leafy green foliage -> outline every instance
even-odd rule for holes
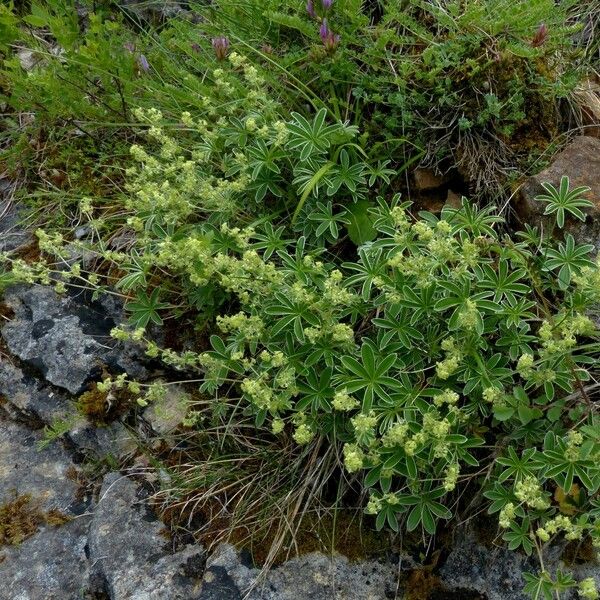
[[[3,161],[35,190],[30,201],[48,215],[47,231],[39,234],[42,259],[32,266],[11,255],[0,257],[13,270],[0,273],[0,287],[19,281],[49,283],[66,255],[65,242],[97,259],[98,272],[89,273],[72,261],[60,272],[59,291],[68,283],[123,295],[132,331],[116,329],[114,336],[145,344],[148,355],[195,376],[216,428],[271,427],[267,454],[278,454],[278,442],[301,462],[326,457],[329,470],[368,494],[366,508],[376,527],[435,534],[440,523],[451,522],[466,495],[498,516],[502,538],[511,549],[541,556],[553,537],[600,539],[600,435],[593,379],[598,363],[598,329],[587,313],[600,301],[600,270],[591,245],[578,243],[570,232],[557,241],[547,231],[528,225],[514,236],[500,233],[505,225],[493,205],[462,200],[460,207],[416,213],[401,198],[407,170],[420,162],[458,170],[479,199],[499,195],[510,173],[521,173],[563,128],[558,104],[570,95],[587,65],[573,47],[575,3],[546,0],[464,0],[382,2],[372,15],[360,0],[336,0],[329,9],[316,2],[316,19],[297,3],[256,0],[190,5],[202,19],[174,18],[156,28],[127,12],[90,11],[83,32],[72,2],[33,2],[29,12],[0,7],[0,50],[6,57],[0,70],[7,110],[31,112],[34,120],[8,118],[2,134],[13,144]],[[545,184],[545,213],[562,230],[568,217],[585,220],[586,188],[571,188],[566,176],[557,188]],[[145,338],[144,329],[168,319],[180,319],[200,333],[189,351],[177,352]],[[568,574],[527,575],[526,590],[533,598],[547,598],[576,585]],[[89,231],[81,241],[57,229],[54,214]],[[13,51],[25,48],[35,60],[28,72]],[[49,428],[48,439],[59,436],[69,428],[66,421]],[[556,499],[558,490],[570,500],[571,513]],[[190,437],[203,420],[189,417]],[[227,39],[215,53],[211,38]],[[326,13],[329,34],[318,32]],[[138,403],[153,401],[150,390]]]

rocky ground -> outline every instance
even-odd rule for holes
[[[195,543],[174,545],[150,505],[148,488],[138,467],[141,444],[167,435],[182,419],[175,399],[171,411],[126,411],[106,426],[96,427],[83,417],[73,419],[75,399],[107,369],[147,380],[162,374],[132,347],[113,341],[108,332],[122,319],[119,304],[109,299],[93,301],[85,294],[59,296],[50,287],[17,285],[6,292],[0,304],[0,600],[192,600],[223,600],[384,599],[388,598],[521,600],[522,572],[537,569],[534,561],[476,537],[469,529],[458,532],[447,555],[440,558],[434,572],[419,565],[416,557],[392,555],[352,563],[342,556],[329,557],[316,553],[294,558],[264,574],[233,546],[222,545],[210,553]],[[596,204],[585,224],[574,229],[579,239],[600,244],[600,139],[577,137],[548,170],[524,183],[517,210],[530,218],[543,220],[533,197],[539,192],[540,180],[556,183],[562,174],[570,175],[575,185],[590,185],[590,197]],[[9,202],[10,184],[0,182],[0,250],[15,250],[28,244],[28,232],[18,226],[19,208]],[[63,421],[68,432],[57,442],[45,444],[43,428]],[[594,576],[600,584],[600,566],[592,563],[575,566],[578,577]],[[559,566],[563,548],[556,548],[546,568]]]

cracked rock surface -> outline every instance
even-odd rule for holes
[[[2,336],[11,353],[39,371],[48,382],[75,394],[83,392],[87,383],[95,378],[99,379],[104,367],[127,372],[134,378],[143,378],[148,375],[139,362],[134,349],[115,342],[110,337],[110,331],[117,324],[112,316],[106,313],[99,303],[88,303],[83,295],[74,297],[57,295],[51,287],[37,286],[15,286],[4,295],[4,303],[14,313],[14,317],[2,330]]]
[[[132,600],[154,599],[159,600],[185,600],[200,597],[201,581],[189,576],[190,572],[198,572],[204,564],[204,550],[198,545],[188,546],[174,554],[164,533],[164,527],[146,507],[134,482],[118,473],[111,473],[104,478],[99,502],[94,514],[89,533],[89,549],[90,559],[93,563],[97,579],[104,581],[109,598],[128,598]]]

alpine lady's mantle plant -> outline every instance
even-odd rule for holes
[[[356,129],[340,124],[328,125],[322,111],[311,121],[297,114],[287,123],[275,119],[235,129],[222,121],[194,123],[185,114],[182,121],[205,132],[203,145],[187,159],[173,137],[162,132],[158,111],[138,115],[150,121],[149,136],[158,144],[156,154],[135,146],[132,150],[141,167],[130,170],[130,225],[137,233],[127,254],[96,247],[96,252],[124,273],[116,287],[136,298],[128,304],[135,333],[117,329],[113,335],[146,343],[148,353],[175,367],[200,372],[200,391],[214,398],[215,418],[229,424],[242,406],[258,427],[269,425],[273,435],[290,437],[300,447],[338,447],[346,475],[363,484],[368,496],[364,511],[373,516],[376,526],[435,534],[439,522],[469,515],[459,498],[467,492],[498,514],[499,534],[513,550],[537,551],[543,569],[525,582],[535,598],[575,583],[561,572],[552,577],[543,570],[544,547],[556,538],[589,540],[600,547],[600,429],[593,377],[599,351],[597,326],[590,315],[600,300],[600,268],[591,245],[581,245],[567,232],[559,242],[530,225],[512,239],[499,233],[500,220],[491,207],[480,209],[463,199],[461,209],[445,208],[439,217],[425,211],[414,216],[398,196],[378,199],[367,214],[374,238],[358,247],[355,260],[341,260],[323,247],[341,240],[349,221],[345,209],[326,200],[345,188],[349,211],[360,202],[375,177],[388,178],[395,173],[383,165],[376,170],[351,152]],[[286,228],[258,222],[252,227],[229,226],[225,219],[234,214],[240,197],[250,192],[255,202],[263,198],[262,183],[283,192],[285,171],[295,173],[299,199],[293,217],[307,232],[295,242],[286,239]],[[172,310],[200,310],[217,324],[208,351],[178,353],[145,339],[144,328]],[[571,190],[565,178],[558,189],[546,185],[547,215],[556,215],[559,232],[567,215],[583,219],[584,189]],[[165,388],[128,383],[124,376],[101,383],[102,390],[128,385],[142,405],[159,397]],[[33,267],[12,260],[12,277],[49,281],[49,267]],[[41,251],[62,258],[61,238],[39,232]],[[86,277],[78,264],[62,274],[72,281]],[[234,166],[219,175],[219,152]],[[256,77],[241,59],[242,77]],[[238,149],[229,154],[223,135]],[[96,286],[99,275],[91,274],[87,284]],[[194,215],[204,212],[208,218],[193,223]],[[593,597],[589,580],[581,592]],[[316,229],[308,222],[319,215]],[[228,122],[238,123],[234,112]]]
[[[489,503],[489,512],[498,515],[499,534],[512,550],[536,551],[542,562],[541,574],[528,576],[527,590],[539,599],[576,583],[561,572],[552,577],[543,570],[544,547],[558,537],[570,540],[588,538],[600,548],[600,430],[593,378],[598,356],[598,329],[590,313],[600,300],[600,270],[591,245],[579,245],[569,233],[559,242],[528,226],[513,239],[497,233],[500,220],[491,208],[479,209],[463,199],[461,209],[445,208],[439,217],[421,212],[416,220],[400,197],[379,200],[371,215],[377,238],[358,248],[356,261],[340,263],[303,237],[291,243],[270,226],[214,230],[176,241],[176,235],[146,243],[146,251],[153,249],[162,268],[210,293],[225,294],[236,310],[216,316],[219,333],[211,336],[211,351],[179,355],[148,342],[148,352],[180,368],[197,368],[203,373],[200,391],[243,403],[258,427],[268,423],[275,436],[291,436],[300,447],[323,442],[340,447],[345,472],[363,483],[369,497],[364,510],[374,517],[376,528],[417,530],[433,536],[439,523],[454,518],[464,492]],[[582,219],[580,208],[589,204],[563,180],[559,189],[547,186],[547,214],[556,214],[560,230],[565,212]],[[585,581],[580,589],[592,599],[592,582]],[[136,325],[145,325],[134,311]]]

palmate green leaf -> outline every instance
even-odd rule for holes
[[[332,196],[338,193],[343,185],[350,193],[356,200],[358,197],[356,193],[360,186],[365,186],[366,180],[363,174],[366,165],[360,161],[350,164],[350,156],[346,149],[342,149],[339,158],[339,164],[335,165],[330,173],[329,180],[329,184],[327,188],[327,195]]]
[[[533,550],[533,543],[530,537],[530,520],[526,516],[519,525],[516,521],[512,521],[510,525],[510,530],[503,534],[503,539],[508,542],[508,548],[511,550],[516,550],[522,547],[525,553],[530,556]]]
[[[309,408],[315,415],[320,411],[331,412],[331,400],[334,393],[334,389],[332,385],[332,381],[333,368],[326,368],[319,373],[316,369],[312,368],[309,372],[298,384],[300,395],[296,403],[296,409],[303,411]]]
[[[156,287],[149,296],[146,292],[139,292],[136,297],[135,301],[125,304],[125,310],[132,312],[128,322],[138,328],[145,328],[151,322],[157,325],[162,325],[163,321],[157,311],[168,308],[171,306],[167,303],[160,302],[161,287]]]
[[[426,532],[431,535],[435,534],[438,519],[450,519],[452,515],[451,511],[436,499],[446,494],[442,487],[431,491],[422,491],[419,495],[414,497],[416,501],[415,505],[409,514],[406,525],[408,531],[413,531],[421,524]]]
[[[325,237],[328,241],[333,242],[337,240],[340,236],[340,228],[344,225],[348,225],[350,222],[348,214],[344,209],[334,214],[332,202],[323,203],[318,201],[315,208],[309,212],[307,216],[308,220],[318,224],[315,230],[315,236],[318,238]]]
[[[287,148],[291,150],[299,151],[301,161],[305,161],[314,155],[324,154],[331,144],[331,139],[334,134],[341,129],[341,124],[326,125],[325,121],[327,114],[327,110],[323,107],[316,114],[311,122],[302,115],[296,112],[292,113],[293,121],[287,124],[289,134],[289,138],[287,144]]]
[[[531,597],[531,600],[554,600],[554,588],[553,583],[548,573],[542,572],[537,575],[530,573],[523,573],[523,578],[526,583],[523,591]]]
[[[379,178],[387,184],[391,183],[390,182],[390,177],[396,174],[396,170],[386,167],[390,164],[391,160],[387,160],[381,161],[381,160],[377,162],[377,166],[368,166],[367,170],[369,175],[368,186],[372,187]]]
[[[467,199],[463,197],[460,209],[446,206],[442,210],[441,217],[453,225],[454,233],[461,231],[465,231],[474,237],[485,236],[495,239],[497,234],[493,227],[497,223],[502,222],[502,218],[494,214],[495,206],[490,206],[479,208]]]
[[[410,316],[408,311],[398,305],[393,305],[386,310],[385,318],[374,318],[372,321],[373,325],[382,329],[385,331],[381,340],[381,345],[385,347],[394,339],[397,339],[404,348],[410,349],[416,341],[424,339],[422,333],[410,324]]]
[[[141,261],[139,255],[134,251],[131,252],[131,262],[123,264],[120,268],[127,273],[116,284],[117,289],[123,290],[126,293],[136,289],[147,287],[147,277],[150,270],[150,265]]]
[[[501,257],[495,270],[490,264],[484,264],[477,267],[475,271],[478,278],[478,286],[484,289],[493,290],[493,301],[497,303],[504,298],[513,304],[517,304],[517,296],[530,293],[531,287],[523,283],[518,282],[528,275],[523,268],[512,269],[507,259]],[[498,308],[502,311],[502,306]]]
[[[272,222],[268,222],[263,224],[260,230],[256,232],[254,236],[256,241],[251,244],[252,249],[261,250],[264,260],[269,260],[275,251],[282,251],[293,241],[283,237],[286,230],[284,226],[280,226],[274,229]]]
[[[342,266],[355,274],[346,279],[347,286],[361,285],[361,296],[366,302],[370,297],[372,292],[373,282],[375,278],[381,277],[385,279],[385,274],[386,262],[383,258],[381,250],[368,250],[364,248],[360,248],[358,252],[359,256],[359,263],[344,263]]]
[[[502,486],[498,481],[495,481],[492,488],[484,492],[483,496],[492,501],[492,502],[488,508],[488,514],[493,514],[498,512],[509,503],[511,503],[518,506],[519,502],[514,495],[513,489]],[[521,512],[515,513],[519,516],[523,516],[523,509],[521,508],[516,509]]]
[[[559,270],[558,275],[558,288],[562,290],[568,289],[573,273],[579,274],[581,269],[585,267],[594,267],[594,262],[589,258],[595,247],[591,244],[587,244],[577,245],[574,238],[570,233],[565,236],[565,242],[560,242],[557,249],[550,248],[546,250],[547,259],[544,265],[544,270]]]
[[[279,147],[274,145],[268,146],[265,141],[259,138],[247,149],[248,154],[250,158],[249,164],[252,180],[256,179],[263,170],[267,170],[276,174],[281,174],[281,168],[279,162],[286,157],[285,152]]]
[[[539,459],[538,454],[535,448],[524,449],[520,458],[512,446],[507,447],[507,456],[498,457],[496,462],[500,465],[508,467],[502,471],[498,477],[498,482],[502,483],[510,479],[517,481],[536,474],[543,466],[543,462]]]
[[[305,341],[304,330],[304,323],[313,326],[319,326],[320,322],[319,317],[311,312],[308,306],[304,303],[293,300],[281,292],[274,295],[277,302],[265,307],[265,313],[277,317],[271,329],[271,335],[277,337],[283,333],[289,328],[292,328],[297,339],[301,342]]]
[[[436,310],[436,302],[435,298],[437,289],[435,285],[430,285],[425,288],[421,288],[418,295],[410,286],[403,286],[402,293],[401,305],[407,308],[411,315],[410,324],[413,325],[426,318]]]
[[[389,399],[389,392],[398,386],[397,382],[386,374],[395,365],[398,359],[397,354],[389,354],[383,357],[377,356],[371,342],[365,340],[361,347],[361,361],[351,356],[342,356],[340,361],[344,370],[337,379],[341,385],[350,393],[363,391],[363,402],[362,406],[363,412],[367,412],[372,408],[375,397]]]
[[[581,208],[586,208],[593,207],[593,203],[582,196],[591,190],[589,187],[582,186],[570,189],[570,181],[568,176],[562,176],[558,189],[549,183],[541,183],[547,194],[537,195],[536,200],[548,203],[544,212],[545,215],[556,214],[556,222],[559,228],[563,228],[565,223],[565,217],[567,213],[584,222],[586,217]]]

